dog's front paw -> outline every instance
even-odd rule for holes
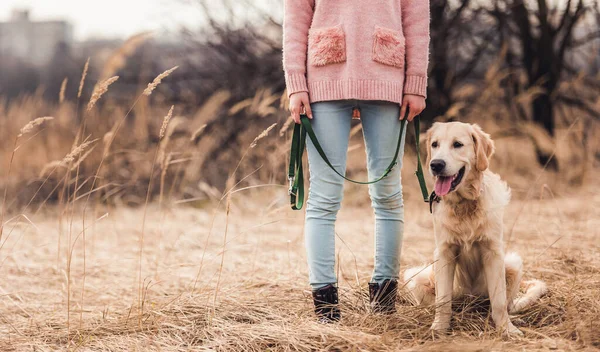
[[[443,335],[448,334],[450,328],[450,324],[446,322],[436,322],[438,321],[434,322],[430,328],[430,332],[431,331],[435,334],[439,335]]]
[[[509,338],[518,338],[524,336],[523,332],[521,331],[510,322],[509,322],[506,329],[504,329],[503,334],[504,335]]]

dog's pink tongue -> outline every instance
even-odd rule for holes
[[[450,192],[452,182],[453,178],[451,177],[445,177],[441,176],[437,178],[435,185],[435,192],[437,196],[444,196]]]

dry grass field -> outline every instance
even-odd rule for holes
[[[5,231],[0,260],[0,351],[96,350],[117,351],[177,351],[200,350],[247,351],[287,350],[382,350],[474,351],[593,350],[600,348],[600,303],[598,299],[600,284],[600,194],[592,186],[575,193],[554,199],[548,191],[541,197],[512,201],[505,219],[508,247],[524,256],[526,277],[546,280],[551,291],[540,302],[513,320],[526,333],[523,339],[505,341],[493,331],[484,302],[464,302],[456,307],[452,335],[435,341],[427,333],[434,310],[411,307],[404,299],[400,300],[398,314],[388,317],[372,315],[368,309],[367,285],[373,261],[373,219],[369,208],[348,204],[339,215],[337,244],[343,320],[340,324],[323,326],[314,321],[307,277],[302,231],[302,212],[289,211],[284,191],[247,190],[234,193],[227,204],[212,204],[205,208],[149,205],[143,232],[144,209],[98,206],[87,214],[85,239],[81,238],[83,219],[76,208],[72,217],[61,217],[52,206],[30,218],[23,218]],[[406,232],[401,266],[431,262],[433,247],[432,225],[426,206],[412,198],[406,205]],[[366,196],[364,189],[348,197],[350,203]]]
[[[513,319],[526,335],[523,339],[504,341],[490,323],[486,302],[457,302],[452,335],[434,340],[428,332],[434,309],[410,307],[403,289],[396,316],[384,317],[369,313],[367,284],[373,264],[373,219],[366,188],[349,184],[337,228],[338,260],[343,322],[325,326],[315,323],[308,283],[303,237],[303,213],[289,210],[284,173],[291,127],[281,94],[265,88],[244,101],[230,101],[231,93],[218,90],[200,106],[170,108],[150,99],[153,90],[173,71],[166,71],[147,87],[142,86],[128,108],[106,93],[117,76],[96,82],[91,97],[60,97],[58,104],[34,95],[0,103],[1,216],[0,221],[0,351],[173,351],[206,350],[238,351],[391,350],[467,351],[596,350],[600,348],[600,193],[596,186],[600,144],[600,124],[575,109],[568,109],[568,123],[561,123],[553,140],[528,121],[515,121],[498,99],[500,88],[492,73],[482,95],[477,85],[465,86],[462,93],[481,96],[462,120],[478,122],[498,143],[492,166],[511,184],[514,198],[505,217],[507,247],[522,254],[527,277],[545,280],[551,290],[540,302]],[[420,201],[414,173],[414,150],[407,150],[403,170],[406,217],[402,267],[432,262],[433,232],[428,206]],[[348,169],[352,177],[365,178],[360,126],[354,127]],[[545,171],[536,160],[536,150],[550,151],[560,164],[559,172]],[[232,119],[245,122],[242,130],[225,128]],[[79,88],[85,85],[85,69]],[[32,120],[39,115],[53,118]],[[517,102],[529,100],[528,93]]]

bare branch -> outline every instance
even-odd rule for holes
[[[567,4],[566,5],[565,10],[557,28],[555,29],[555,33],[556,33],[560,32],[565,25],[567,21],[570,16],[571,6],[572,0],[567,0]]]
[[[578,21],[585,12],[585,8],[583,4],[583,0],[579,0],[575,11],[571,17],[567,26],[565,27],[564,34],[562,41],[559,46],[559,51],[557,55],[558,67],[563,67],[564,57],[567,49],[573,38],[573,32],[574,28]]]
[[[557,96],[557,100],[567,105],[576,107],[584,111],[589,114],[589,116],[597,120],[600,120],[600,111],[598,111],[587,101],[576,97],[572,97],[564,95]]]

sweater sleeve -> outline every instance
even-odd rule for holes
[[[429,57],[430,25],[430,19],[429,0],[401,0],[402,22],[404,35],[406,40],[406,74],[404,86],[404,94],[412,94],[426,97],[427,91],[427,73]]]
[[[288,96],[294,93],[305,91],[308,92],[306,76],[308,33],[312,22],[314,7],[314,0],[285,0],[284,7],[283,42],[283,65]]]

